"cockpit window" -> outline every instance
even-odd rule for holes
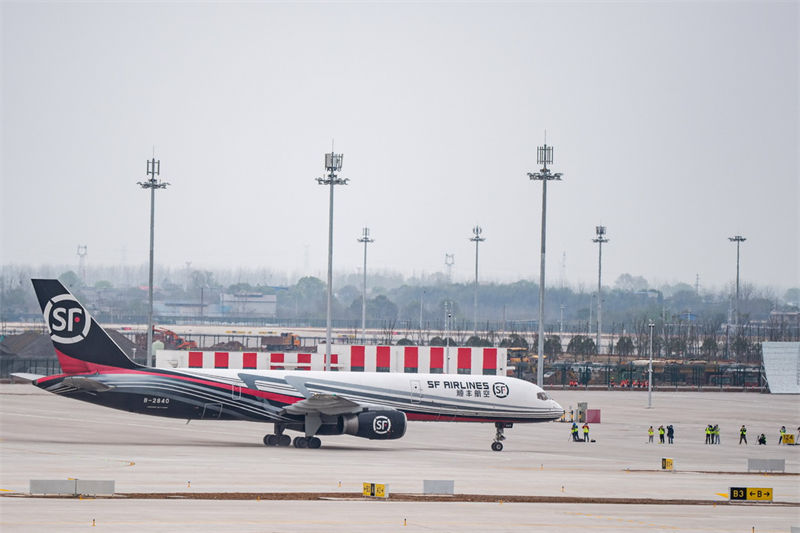
[[[537,394],[537,398],[544,401],[544,400],[548,400],[550,399],[549,395],[545,392],[540,392],[538,393]]]

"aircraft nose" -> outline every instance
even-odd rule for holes
[[[558,411],[560,417],[564,415],[565,411],[561,405],[557,402],[555,400],[551,400],[551,407],[556,411]]]

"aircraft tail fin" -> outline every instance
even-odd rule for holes
[[[118,369],[136,369],[141,367],[130,359],[61,282],[55,279],[31,279],[52,341],[64,373],[73,374]]]

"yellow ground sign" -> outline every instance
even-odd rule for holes
[[[788,433],[784,435],[782,440],[784,445],[785,444],[795,444],[795,436],[796,435]]]
[[[773,488],[736,487],[730,487],[730,500],[766,501],[773,501]]]
[[[671,458],[662,458],[662,469],[667,470],[673,470],[673,459]]]
[[[386,484],[380,484],[363,482],[362,491],[363,496],[371,497],[386,498],[388,497],[388,492],[386,488]]]

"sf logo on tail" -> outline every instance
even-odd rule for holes
[[[86,338],[92,321],[83,308],[71,294],[62,294],[52,298],[46,305],[44,311],[44,316],[50,330],[51,339],[55,342],[66,344],[76,343]]]

